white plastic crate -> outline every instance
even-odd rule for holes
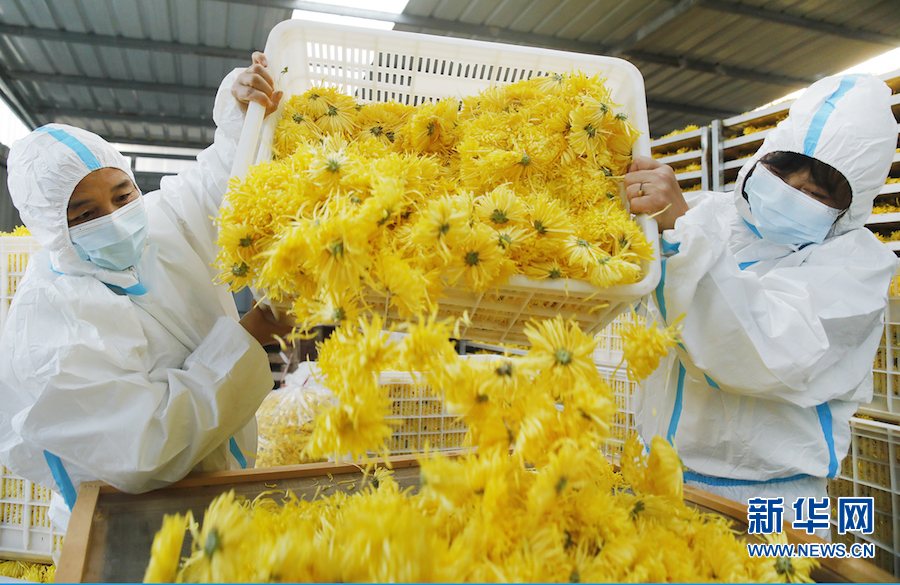
[[[0,333],[2,333],[10,305],[17,288],[18,284],[24,275],[28,260],[31,254],[41,248],[35,239],[29,236],[0,236]]]
[[[424,452],[427,443],[429,451],[440,451],[462,449],[467,429],[464,423],[447,411],[441,396],[433,396],[428,385],[423,380],[419,382],[408,372],[382,372],[379,379],[381,386],[388,386],[391,403],[391,415],[385,418],[400,422],[389,441],[388,446],[392,454],[407,454]]]
[[[900,273],[893,278],[889,293],[889,302],[884,315],[884,334],[875,357],[873,368],[873,382],[874,386],[873,399],[870,404],[861,405],[859,413],[900,423]]]
[[[52,526],[48,515],[51,491],[13,474],[4,466],[0,465],[0,544],[0,559],[47,563],[52,562],[51,554],[55,551],[61,549],[64,533]]]
[[[626,310],[620,314],[608,325],[595,336],[598,344],[593,354],[593,359],[596,364],[603,366],[618,367],[627,365],[623,362],[624,354],[624,341],[622,337],[622,331],[626,324],[633,323],[645,324],[644,318]]]
[[[304,92],[313,84],[336,86],[360,102],[396,101],[416,105],[449,96],[460,97],[473,95],[493,85],[504,84],[556,72],[581,71],[586,74],[602,73],[611,92],[611,102],[618,103],[641,134],[633,146],[633,154],[650,156],[649,135],[643,80],[637,68],[623,59],[395,31],[380,31],[292,20],[280,23],[270,31],[265,51],[271,70],[279,72],[275,86],[289,96]],[[508,284],[483,294],[449,288],[439,299],[441,317],[460,316],[466,311],[472,322],[460,330],[467,340],[528,345],[523,326],[533,317],[555,317],[574,318],[586,334],[598,333],[631,302],[650,293],[660,279],[658,232],[655,220],[640,215],[636,220],[657,253],[653,261],[643,265],[643,279],[635,284],[599,289],[583,281],[534,281],[517,274]],[[264,109],[258,103],[249,105],[231,175],[242,178],[253,163],[271,160],[275,127],[283,109],[264,119]],[[399,318],[386,297],[373,294],[364,298],[370,307],[390,320]]]
[[[844,460],[838,477],[829,480],[828,490],[832,507],[832,541],[850,544],[857,542],[867,542],[875,544],[875,558],[871,560],[881,568],[895,575],[900,575],[900,520],[895,511],[900,510],[900,427],[882,422],[852,418],[850,422],[852,435],[850,452]],[[837,497],[873,497],[875,506],[874,519],[874,533],[870,535],[855,533],[837,534]]]
[[[635,415],[635,393],[637,389],[637,383],[629,380],[624,366],[620,369],[598,365],[597,370],[612,388],[617,407],[617,411],[610,423],[610,437],[601,448],[607,456],[617,459],[621,456],[626,441],[636,432]]]

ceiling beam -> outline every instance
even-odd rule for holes
[[[7,77],[16,81],[29,82],[45,82],[108,89],[119,89],[123,90],[170,93],[182,95],[193,95],[214,98],[218,87],[204,87],[126,80],[46,73],[27,71],[8,71]]]
[[[119,48],[183,54],[239,60],[243,62],[250,62],[251,49],[237,49],[204,45],[187,44],[169,41],[158,41],[147,39],[141,39],[91,33],[84,33],[53,29],[5,24],[0,24],[0,35],[30,38],[76,44],[83,44],[93,46],[105,46]]]
[[[731,66],[671,55],[665,55],[636,50],[631,50],[627,53],[634,59],[654,64],[740,79],[757,83],[773,84],[798,89],[811,85],[817,79],[788,76]]]
[[[141,152],[125,150],[120,150],[120,153],[124,156],[135,158],[146,158],[170,160],[183,160],[192,161],[196,160],[196,154],[175,154],[146,152]]]
[[[27,103],[16,89],[11,83],[6,71],[0,69],[0,97],[29,129],[36,129],[39,125],[31,110],[25,104]]]
[[[828,22],[771,10],[728,0],[703,0],[701,5],[708,9],[725,13],[747,16],[767,21],[779,23],[823,33],[830,35],[871,43],[896,47],[900,46],[900,37],[875,32],[849,28]]]
[[[214,130],[215,125],[212,119],[144,114],[128,112],[119,112],[69,108],[57,108],[44,106],[35,110],[39,115],[53,120],[64,117],[130,122],[129,123],[183,126],[206,128]]]
[[[717,108],[669,101],[651,98],[648,97],[648,110],[664,110],[701,116],[712,119],[719,118],[728,118],[740,114],[740,111],[732,110],[725,110]]]
[[[660,14],[641,26],[634,32],[611,48],[608,55],[617,57],[663,26],[690,9],[701,0],[680,0],[680,1],[661,12]]]
[[[396,14],[380,11],[324,4],[302,0],[224,0],[231,3],[289,9],[296,9],[393,22],[405,26],[459,34],[482,40],[541,47],[597,55],[608,55],[614,47],[606,44],[585,42],[548,35],[535,34],[530,32],[408,14]],[[767,72],[733,66],[722,67],[717,63],[683,57],[639,51],[626,50],[619,56],[665,66],[698,71],[715,75],[790,87],[797,89],[810,85],[816,79],[771,75]]]
[[[129,137],[103,133],[96,133],[108,142],[126,145],[156,146],[165,147],[189,148],[201,150],[210,146],[210,143],[189,141],[163,140]],[[138,156],[149,156],[145,153],[134,153]]]

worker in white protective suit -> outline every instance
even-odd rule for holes
[[[0,342],[0,459],[13,472],[56,492],[50,510],[55,523],[64,528],[81,482],[101,480],[125,492],[143,492],[175,482],[193,470],[219,470],[252,466],[256,447],[255,411],[274,384],[263,346],[291,329],[256,307],[239,322],[233,298],[225,286],[214,284],[217,230],[214,221],[225,192],[247,103],[252,100],[274,110],[281,96],[265,68],[265,56],[255,52],[252,67],[229,73],[218,90],[213,115],[217,127],[214,144],[198,155],[198,167],[161,180],[160,190],[142,196],[127,160],[96,134],[61,124],[47,124],[12,145],[8,163],[10,194],[24,222],[44,249],[32,256],[14,299]]]
[[[740,170],[733,193],[702,192],[685,201],[671,168],[643,156],[635,160],[624,181],[633,213],[659,213],[663,274],[654,296],[657,317],[667,326],[683,315],[680,345],[642,385],[636,423],[646,445],[657,434],[674,443],[685,467],[685,482],[747,505],[749,497],[784,498],[784,520],[794,520],[793,503],[800,497],[826,497],[827,478],[836,476],[850,444],[849,418],[873,395],[872,365],[882,333],[882,321],[890,281],[897,268],[897,259],[864,225],[889,171],[897,142],[897,126],[890,109],[890,89],[876,77],[861,75],[827,77],[812,85],[792,106],[788,117],[769,133],[759,151]]]

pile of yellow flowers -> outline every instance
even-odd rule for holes
[[[31,235],[28,229],[24,226],[16,226],[12,232],[6,232],[0,231],[0,237],[26,237]]]
[[[497,450],[457,458],[423,458],[419,491],[401,490],[390,475],[380,470],[366,488],[352,496],[342,492],[308,501],[287,494],[281,503],[264,495],[250,502],[236,499],[232,491],[218,497],[204,513],[202,527],[191,514],[167,516],[154,540],[144,582],[750,582],[808,581],[809,560],[752,558],[723,517],[699,512],[683,504],[681,466],[671,445],[657,437],[648,456],[643,455],[635,442],[630,443],[621,475],[615,473],[599,451],[579,448],[573,440],[558,443],[543,466],[531,471]],[[182,561],[180,554],[187,530],[192,536],[190,556]]]
[[[893,213],[900,212],[900,206],[895,205],[888,203],[884,203],[877,205],[873,206],[872,213],[874,214]]]
[[[659,139],[663,139],[671,137],[676,135],[693,131],[700,129],[697,125],[689,124],[683,128],[674,130],[660,137]]]
[[[352,496],[342,492],[305,501],[289,493],[278,503],[268,492],[248,502],[227,493],[218,497],[204,514],[202,527],[191,514],[167,516],[154,540],[145,582],[443,581],[588,582],[625,581],[781,581],[807,578],[809,562],[752,558],[721,516],[700,513],[683,502],[682,466],[673,447],[658,436],[646,453],[635,438],[627,444],[618,475],[597,447],[608,435],[608,422],[615,405],[591,358],[596,342],[582,333],[574,323],[555,318],[528,327],[531,348],[525,356],[490,362],[461,360],[449,341],[454,323],[429,317],[407,325],[407,337],[392,346],[378,318],[339,328],[319,352],[323,380],[341,402],[319,413],[308,454],[343,453],[365,456],[365,450],[383,446],[392,429],[383,421],[388,405],[377,384],[377,373],[389,365],[419,372],[432,388],[441,388],[447,405],[466,419],[469,441],[479,449],[456,458],[423,456],[419,491],[403,490],[381,469],[367,487]],[[179,558],[186,532],[192,536],[190,557]]]
[[[56,569],[55,565],[48,565],[39,563],[16,561],[6,561],[0,560],[0,576],[40,583],[53,583],[55,575]]]
[[[620,180],[631,159],[632,146],[638,134],[625,115],[617,111],[601,78],[572,73],[531,79],[487,90],[461,101],[450,99],[413,107],[394,102],[359,104],[334,88],[316,87],[287,100],[274,137],[275,160],[254,165],[243,179],[232,181],[221,213],[218,262],[222,280],[237,289],[250,284],[264,291],[274,302],[292,303],[292,311],[300,324],[354,322],[365,305],[365,294],[387,295],[402,317],[432,312],[444,287],[451,286],[481,293],[505,283],[515,273],[534,279],[579,278],[601,287],[635,283],[642,278],[641,262],[652,258],[652,249],[619,200]]]

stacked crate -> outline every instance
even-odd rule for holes
[[[61,549],[64,533],[52,525],[48,514],[51,494],[49,490],[13,474],[4,466],[0,464],[0,560],[13,560],[46,563],[51,562],[53,554]]]

